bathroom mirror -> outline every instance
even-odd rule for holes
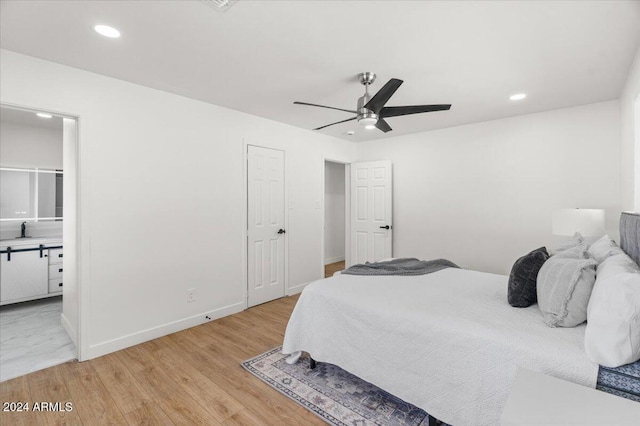
[[[56,170],[0,168],[0,221],[27,221],[62,220],[62,189],[63,175],[62,171]]]

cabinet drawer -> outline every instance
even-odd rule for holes
[[[61,263],[59,264],[53,264],[49,265],[49,280],[62,278],[63,272],[63,267]]]
[[[63,261],[63,249],[50,249],[48,254],[49,264],[53,264],[62,263]]]
[[[48,287],[49,293],[62,292],[63,288],[63,283],[61,278],[59,279],[51,279],[50,278]]]

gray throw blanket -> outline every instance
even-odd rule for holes
[[[422,261],[415,258],[399,258],[393,260],[373,263],[357,264],[341,272],[342,274],[372,276],[383,275],[389,275],[408,276],[429,274],[447,268],[459,268],[455,263],[445,259],[439,259],[428,261]]]

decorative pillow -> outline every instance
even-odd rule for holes
[[[573,327],[579,325],[587,319],[587,308],[595,280],[595,272],[596,262],[591,259],[580,259],[552,256],[543,265],[539,272],[537,279],[537,293],[538,303],[546,324],[552,327]]]
[[[588,250],[591,257],[592,257],[600,264],[609,257],[613,255],[620,254],[624,254],[624,252],[607,234],[589,246]]]
[[[553,257],[560,258],[589,259],[589,254],[586,243],[582,243],[574,247],[565,250],[559,251]]]
[[[588,320],[585,335],[585,347],[587,354],[592,361],[607,367],[616,367],[640,360],[640,268],[625,252],[607,257],[598,267],[596,281],[588,307]]]
[[[508,283],[508,303],[514,307],[527,307],[537,302],[536,282],[539,270],[549,257],[549,255],[545,247],[541,247],[517,259],[512,268]]]
[[[556,255],[563,251],[574,248],[579,245],[586,244],[584,239],[581,235],[572,236],[570,240],[559,247],[551,250],[549,252],[550,256]]]

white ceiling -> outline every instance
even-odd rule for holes
[[[62,117],[54,116],[51,118],[41,118],[36,115],[36,112],[6,107],[0,107],[0,123],[9,122],[29,126],[47,128],[59,130],[62,130],[63,126],[63,121]]]
[[[354,78],[358,72],[371,71],[379,75],[371,90],[376,91],[391,77],[406,81],[388,105],[452,103],[451,111],[392,118],[387,120],[394,129],[387,137],[618,98],[640,40],[640,1],[441,2],[411,1],[237,1],[226,13],[219,13],[197,0],[183,1],[1,1],[0,36],[2,48],[133,82],[308,129],[350,117],[346,112],[292,105],[295,100],[353,109],[364,88]],[[361,129],[353,122],[327,128],[320,132],[349,140],[363,141],[386,137],[381,131]],[[121,39],[106,39],[91,30],[97,23],[112,25],[122,32]],[[527,100],[515,103],[508,99],[510,93],[527,92]],[[357,130],[354,136],[344,135],[350,129]]]

